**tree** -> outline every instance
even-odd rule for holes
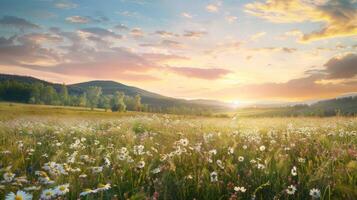
[[[55,100],[57,96],[56,90],[51,86],[47,86],[43,87],[43,88],[41,92],[41,100],[46,104],[51,105]]]
[[[125,95],[123,92],[116,92],[113,97],[111,101],[111,110],[114,111],[125,112],[126,110],[126,105],[124,101]]]
[[[100,95],[102,94],[102,90],[101,87],[98,87],[92,86],[88,88],[86,92],[87,96],[87,101],[88,105],[91,109],[92,110],[96,107],[97,107]]]
[[[69,98],[67,86],[64,84],[62,84],[60,91],[59,98],[60,96],[61,104],[64,105],[68,105],[69,103]]]
[[[85,107],[87,104],[87,94],[84,92],[78,99],[78,106]]]
[[[141,101],[141,97],[138,93],[135,97],[135,110],[137,111],[141,111],[141,106],[142,108]]]
[[[110,102],[111,99],[107,96],[106,95],[102,95],[99,100],[98,107],[106,109],[104,110],[106,111],[111,107]]]
[[[44,86],[42,83],[37,83],[37,82],[33,84],[32,87],[30,102],[31,103],[39,104],[43,104],[43,102],[41,100],[41,91],[43,90]]]
[[[126,107],[127,110],[134,111],[135,109],[135,100],[134,98],[129,96],[125,96],[124,99],[124,100]]]

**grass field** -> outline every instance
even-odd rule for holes
[[[218,118],[148,114],[129,112],[120,114],[97,110],[91,111],[85,108],[73,108],[1,103],[0,111],[0,199],[10,198],[16,195],[36,199],[163,199],[171,200],[176,199],[255,199],[259,200],[278,199],[357,199],[357,118],[346,118],[340,117],[320,118]]]

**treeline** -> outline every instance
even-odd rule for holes
[[[107,111],[109,109],[115,112],[125,112],[126,110],[135,111],[148,111],[149,109],[148,104],[142,104],[140,94],[133,97],[125,95],[123,92],[116,92],[112,95],[103,95],[100,87],[93,86],[88,88],[81,94],[69,94],[67,86],[64,84],[57,89],[50,85],[45,85],[41,83],[27,83],[15,81],[5,81],[0,83],[0,100],[5,101],[27,103],[36,104],[55,105],[88,107],[92,109],[97,108],[102,108]]]
[[[352,96],[350,97],[338,98],[334,99],[326,100],[315,103],[311,105],[302,104],[298,105],[282,107],[274,108],[246,108],[240,110],[246,112],[245,116],[252,117],[288,117],[311,116],[321,117],[338,116],[357,116],[357,96]]]

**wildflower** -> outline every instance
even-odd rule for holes
[[[304,158],[298,158],[298,162],[303,163],[305,163],[306,159]]]
[[[311,196],[313,197],[311,198],[316,198],[316,199],[320,198],[321,194],[319,189],[314,188],[312,189],[311,189],[309,193],[310,195]]]
[[[153,174],[156,174],[162,171],[161,170],[158,166],[158,168],[156,168],[151,171]]]
[[[86,174],[83,174],[79,175],[79,178],[86,178],[88,176]]]
[[[192,175],[188,175],[184,178],[191,180],[193,179]]]
[[[297,188],[293,185],[292,185],[288,186],[288,188],[286,189],[286,193],[290,195],[293,195],[297,190]]]
[[[100,173],[103,171],[103,167],[101,166],[97,167],[92,167],[92,172],[93,174]]]
[[[139,161],[138,166],[137,164],[138,169],[139,167],[140,169],[145,167],[145,162],[143,161]]]
[[[239,162],[243,162],[244,161],[244,157],[243,156],[239,156],[238,159]]]
[[[224,169],[224,168],[223,164],[221,160],[217,160],[216,162],[218,166],[222,169]]]
[[[144,146],[142,145],[138,145],[136,146],[135,144],[134,149],[134,154],[137,155],[143,155],[145,153],[144,150]]]
[[[217,182],[218,180],[218,176],[217,171],[216,173],[215,171],[211,173],[210,176],[211,182]]]
[[[6,183],[10,182],[14,179],[15,175],[16,174],[9,172],[7,172],[3,174],[4,182],[8,182]]]
[[[118,155],[118,159],[122,161],[126,159],[126,158],[125,154],[122,153]]]
[[[217,150],[215,149],[213,149],[209,151],[209,154],[214,155],[218,154],[217,153]]]
[[[57,186],[55,190],[56,194],[59,195],[63,195],[67,193],[68,191],[69,193],[69,184],[62,184],[64,185]]]
[[[257,168],[260,169],[265,169],[265,165],[263,164],[258,163]]]
[[[97,191],[90,189],[84,189],[86,190],[82,192],[81,191],[80,196],[85,196],[92,193],[95,193]]]
[[[187,138],[183,139],[180,139],[180,142],[182,146],[187,146],[189,142]]]
[[[5,200],[30,200],[32,199],[32,195],[20,190],[16,192],[16,194],[12,192],[6,195]]]
[[[56,196],[56,192],[52,189],[45,189],[47,190],[43,190],[41,194],[40,199],[45,200],[49,200],[55,197]]]
[[[234,153],[234,148],[233,147],[229,147],[228,150],[228,154],[230,155]]]
[[[242,186],[243,187],[235,186],[234,189],[234,191],[238,192],[242,192],[242,193],[246,192],[246,188]]]
[[[109,190],[111,187],[112,186],[108,183],[106,184],[99,184],[97,189],[94,191],[98,191],[97,192]]]
[[[105,164],[104,165],[108,167],[112,164],[111,163],[108,157],[105,157],[104,160]]]
[[[263,145],[259,147],[260,152],[261,151],[265,151],[266,147]]]
[[[297,176],[297,170],[296,166],[292,166],[294,167],[291,169],[291,172],[292,176]]]
[[[247,145],[242,145],[244,146],[241,148],[246,149],[248,148]]]

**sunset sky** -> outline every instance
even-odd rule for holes
[[[24,0],[0,0],[0,73],[28,75],[54,82],[73,83],[90,80],[112,80],[131,85],[167,96],[191,99],[200,98],[239,102],[282,101],[298,101],[331,97],[357,91],[357,0],[225,0],[219,1],[185,0]]]

